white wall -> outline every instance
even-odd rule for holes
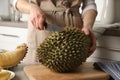
[[[97,24],[110,24],[115,22],[115,1],[117,0],[94,0],[96,1],[98,13],[96,21]]]
[[[99,24],[109,24],[113,23],[120,22],[120,7],[119,9],[120,5],[120,0],[95,0],[97,5],[98,13],[97,19],[96,19]]]

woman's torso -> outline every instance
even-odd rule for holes
[[[65,26],[69,26],[82,27],[82,22],[80,13],[79,8],[82,1],[83,0],[33,0],[36,4],[40,6],[41,10],[46,14],[47,18],[47,23],[52,24],[63,27]]]
[[[82,22],[81,17],[79,12],[79,8],[80,6],[81,0],[34,0],[35,3],[40,6],[41,9],[43,10],[47,17],[47,23],[62,27],[69,26],[83,27],[82,26]],[[36,54],[35,56],[36,50],[37,48],[48,35],[51,32],[48,30],[39,30],[35,28],[32,24],[30,20],[28,22],[28,34],[27,38],[28,54],[26,55],[26,59],[25,57],[24,62],[31,61],[29,62],[34,63],[36,59]],[[56,27],[55,31],[57,31],[59,28]]]

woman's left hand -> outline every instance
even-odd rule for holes
[[[96,38],[94,34],[91,29],[85,28],[83,26],[82,31],[86,34],[84,35],[89,35],[91,37],[92,41],[92,45],[90,49],[89,53],[87,57],[90,57],[88,56],[93,55],[91,54],[95,51],[96,47]]]

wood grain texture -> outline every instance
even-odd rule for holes
[[[45,67],[46,66],[40,65],[36,65],[28,66],[24,67],[24,71],[26,75],[27,75],[30,80],[109,80],[110,76],[106,73],[102,71],[94,69],[93,63],[87,62],[85,63],[83,63],[76,71],[69,73],[60,73],[54,72]]]

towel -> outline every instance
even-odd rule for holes
[[[120,61],[113,61],[111,62],[95,62],[94,65],[95,67],[100,69],[104,71],[109,74],[112,78],[112,80],[120,80]]]

